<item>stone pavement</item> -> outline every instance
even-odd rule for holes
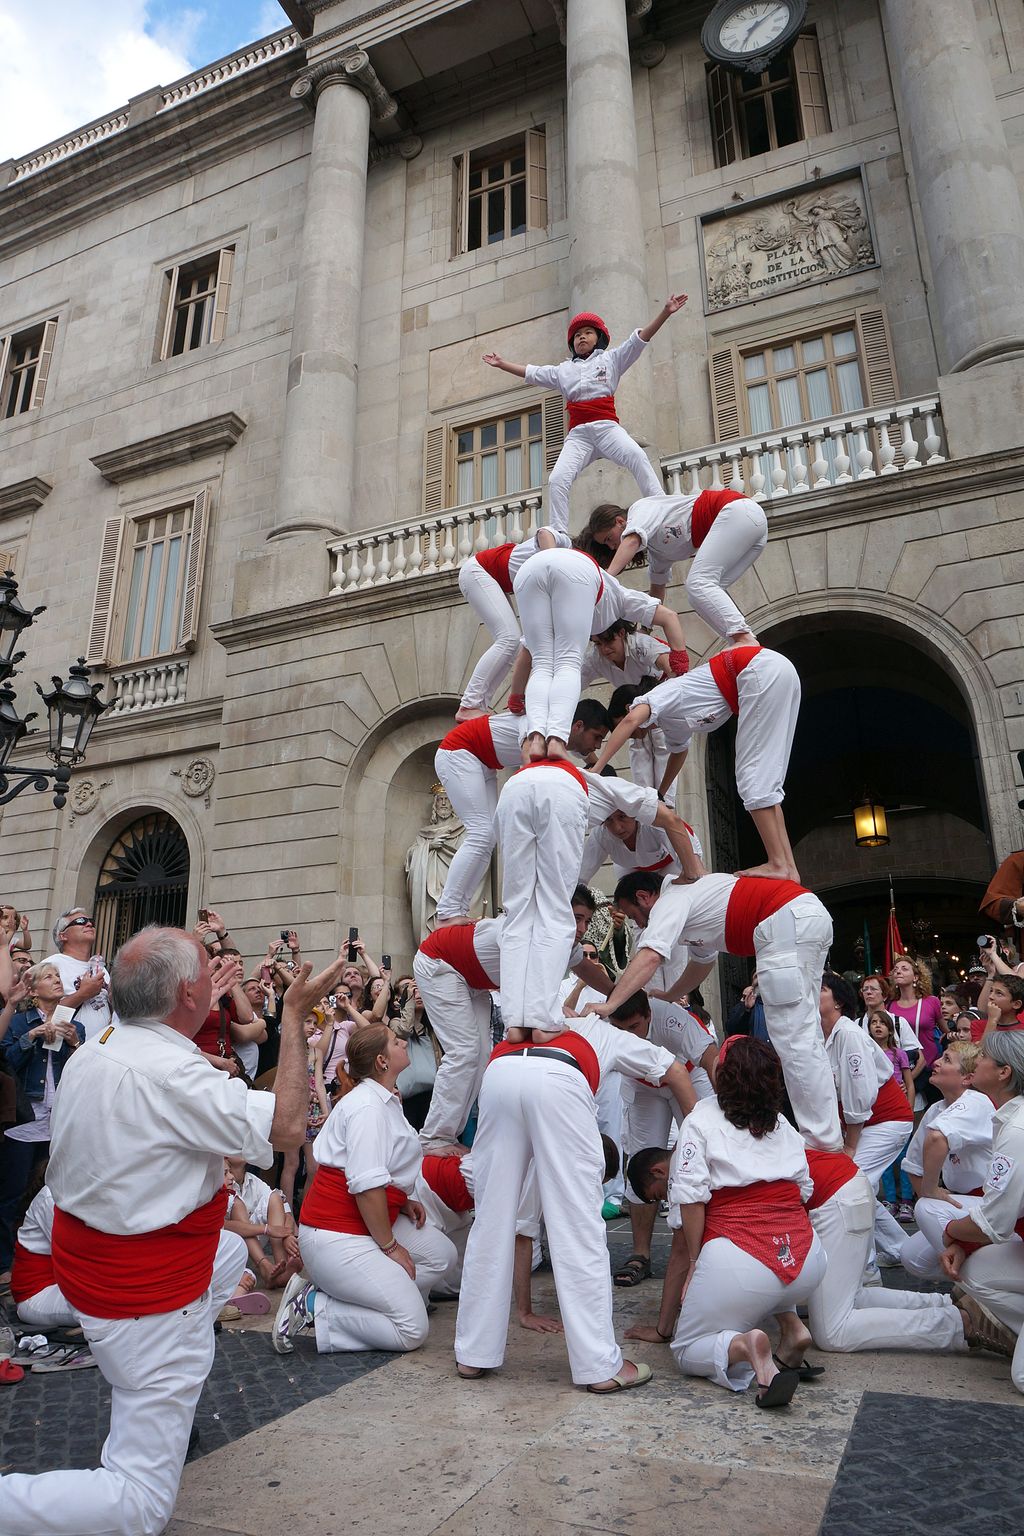
[[[224,1330],[216,1370],[197,1416],[203,1453],[186,1467],[171,1536],[337,1536],[584,1536],[585,1532],[664,1536],[698,1525],[703,1536],[908,1536],[955,1527],[959,1536],[1001,1536],[1024,1529],[1016,1446],[1024,1430],[1024,1402],[1009,1383],[1009,1362],[983,1354],[948,1357],[907,1353],[815,1356],[829,1367],[821,1383],[804,1385],[789,1410],[761,1414],[751,1399],[679,1376],[666,1348],[637,1344],[634,1352],[657,1372],[649,1387],[602,1400],[571,1387],[561,1337],[527,1333],[512,1325],[505,1370],[470,1383],[456,1378],[451,1349],[456,1306],[442,1303],[434,1313],[428,1346],[410,1356],[318,1357],[311,1338],[300,1338],[294,1356],[279,1359],[269,1348],[269,1317]],[[104,1422],[96,1372],[38,1380],[0,1395],[4,1469],[29,1470],[32,1432],[41,1469],[68,1433],[99,1442]],[[661,1284],[656,1280],[615,1293],[619,1326],[654,1318]],[[537,1310],[554,1305],[550,1273],[534,1276]],[[609,1235],[616,1259],[628,1252],[628,1223],[615,1222]],[[659,1229],[655,1250],[663,1257],[667,1236]]]

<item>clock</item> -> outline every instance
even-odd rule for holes
[[[705,22],[701,34],[702,47],[710,59],[731,69],[752,74],[762,73],[773,57],[789,49],[795,41],[806,18],[809,0],[719,0]]]

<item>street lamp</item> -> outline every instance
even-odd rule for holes
[[[854,809],[853,815],[856,847],[884,847],[890,843],[885,807],[866,793],[864,798]]]
[[[11,768],[10,756],[27,733],[29,722],[37,718],[35,711],[20,719],[15,708],[15,694],[10,681],[25,653],[13,650],[20,636],[45,609],[41,606],[30,612],[17,600],[18,586],[11,571],[0,577],[0,760],[0,806],[12,800],[31,784],[37,791],[46,791],[52,779],[55,808],[64,808],[72,767],[83,759],[94,726],[105,705],[98,697],[102,684],[90,684],[84,657],[70,668],[67,682],[53,676],[53,688],[48,694],[35,684],[48,712],[49,738],[48,753],[54,768]]]

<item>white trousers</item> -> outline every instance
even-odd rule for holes
[[[533,662],[525,694],[527,731],[567,742],[581,691],[581,662],[591,636],[601,577],[597,564],[577,550],[557,549],[538,553],[526,561],[515,578],[514,589],[519,609],[524,641]]]
[[[519,645],[520,631],[508,597],[501,587],[475,559],[471,557],[459,571],[459,590],[492,636],[492,643],[477,663],[462,695],[461,705],[468,708],[487,708],[512,666]]]
[[[215,1358],[213,1324],[220,1309],[235,1290],[247,1260],[244,1239],[226,1231],[220,1237],[210,1288],[188,1306],[161,1314],[114,1320],[81,1315],[79,1320],[101,1373],[112,1387],[110,1427],[97,1469],[53,1472],[33,1476],[16,1474],[0,1478],[0,1536],[160,1536],[173,1513],[197,1401]]]
[[[726,1238],[715,1238],[703,1245],[689,1284],[670,1346],[682,1374],[706,1377],[735,1392],[747,1390],[755,1374],[748,1362],[728,1363],[728,1351],[734,1337],[762,1325],[766,1319],[802,1305],[820,1284],[828,1262],[816,1236],[798,1275],[787,1285],[770,1269]]]
[[[863,1273],[871,1253],[875,1200],[868,1178],[860,1172],[808,1216],[828,1258],[828,1269],[821,1283],[808,1300],[808,1322],[815,1344],[823,1350],[846,1352],[873,1349],[902,1349],[926,1351],[966,1350],[961,1317],[948,1296],[862,1286]]]
[[[496,818],[503,865],[502,895],[505,917],[501,940],[500,1008],[506,1030],[518,1027],[560,1030],[565,1025],[558,996],[576,938],[576,926],[570,902],[579,876],[587,824],[587,795],[570,773],[558,768],[541,766],[522,771],[509,780],[500,795]]]
[[[945,1247],[944,1232],[949,1221],[967,1216],[982,1201],[982,1196],[963,1194],[953,1194],[960,1206],[959,1210],[944,1200],[929,1198],[917,1199],[914,1208],[914,1216],[919,1229],[917,1233],[905,1237],[899,1254],[902,1265],[907,1272],[920,1278],[933,1279],[946,1278],[939,1261]]]
[[[888,1168],[908,1142],[913,1131],[912,1122],[891,1121],[862,1127],[853,1159],[866,1175],[876,1196],[882,1173]],[[904,1230],[881,1202],[876,1199],[874,1218],[874,1237],[876,1250],[886,1258],[899,1260],[906,1237]]]
[[[473,1147],[476,1214],[466,1247],[455,1339],[455,1358],[462,1364],[489,1369],[502,1365],[507,1339],[517,1213],[531,1158],[534,1164],[572,1377],[578,1386],[608,1380],[622,1368],[622,1358],[613,1329],[611,1275],[601,1205],[604,1160],[597,1128],[595,1099],[579,1069],[548,1058],[515,1056],[496,1059],[487,1069],[481,1091],[479,1124]]]
[[[486,873],[495,842],[494,816],[497,802],[497,775],[469,751],[438,749],[434,760],[435,770],[465,828],[464,837],[452,860],[437,908],[438,921],[444,922],[451,918],[470,915],[475,898]]]
[[[658,789],[667,769],[670,752],[660,727],[651,727],[646,731],[631,738],[628,745],[631,778],[635,784]],[[664,799],[669,808],[675,809],[677,781],[672,783]]]
[[[17,1316],[21,1322],[31,1327],[44,1330],[50,1328],[77,1326],[78,1318],[58,1286],[54,1284],[46,1287],[17,1305]]]
[[[665,488],[643,450],[617,421],[598,421],[581,425],[569,430],[548,480],[548,505],[549,525],[558,532],[569,532],[569,494],[573,482],[593,460],[603,458],[619,465],[628,470],[637,482],[642,497],[664,496]]]
[[[737,680],[738,716],[735,749],[735,771],[737,790],[747,812],[781,804],[784,798],[784,787],[800,705],[801,691],[799,677],[792,663],[779,653],[764,649],[740,674]]]
[[[1011,1365],[1011,1378],[1017,1390],[1024,1393],[1024,1280],[1024,1243],[1017,1240],[986,1246],[970,1255],[961,1269],[960,1284],[1019,1337]]]
[[[444,1051],[434,1082],[429,1111],[419,1135],[425,1149],[455,1142],[466,1125],[481,1082],[491,1047],[490,1022],[490,993],[472,988],[448,962],[417,952],[412,970],[423,999],[427,1015]]]
[[[367,1235],[346,1234],[300,1225],[300,1244],[305,1270],[315,1287],[314,1324],[319,1353],[369,1350],[410,1351],[422,1346],[428,1335],[426,1299],[432,1287],[442,1280],[457,1258],[452,1241],[429,1223],[418,1229],[408,1217],[399,1214],[393,1224],[394,1235],[408,1251],[417,1271],[415,1281]]]
[[[750,629],[748,622],[726,590],[752,565],[766,546],[768,531],[766,516],[760,505],[751,499],[743,498],[726,504],[719,513],[701,546],[694,555],[685,582],[686,592],[692,609],[723,639]]]
[[[822,1150],[838,1150],[842,1144],[835,1084],[825,1049],[820,1023],[819,998],[823,966],[833,935],[832,921],[825,907],[812,893],[798,896],[756,927],[754,934],[757,976],[770,1040],[781,1060],[786,1086],[798,1126],[808,1146]]]
[[[621,1074],[614,1071],[602,1073],[596,1097],[596,1113],[599,1133],[606,1135],[614,1142],[620,1153],[620,1169],[618,1174],[604,1185],[604,1198],[621,1202],[626,1196],[626,1182],[622,1173],[624,1140],[624,1109]]]

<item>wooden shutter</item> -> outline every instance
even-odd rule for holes
[[[731,442],[741,436],[741,421],[737,377],[736,354],[732,347],[711,353],[709,364],[711,383],[715,443]]]
[[[526,134],[527,200],[527,224],[529,229],[546,229],[548,220],[547,205],[546,138],[545,129],[529,129]]]
[[[856,311],[856,322],[868,405],[875,406],[891,404],[899,398],[895,369],[885,313],[881,308],[863,308]]]
[[[42,405],[45,393],[52,355],[57,326],[56,319],[50,319],[44,324],[39,356],[30,395],[29,409],[33,409]]]
[[[200,603],[207,534],[210,492],[204,487],[193,499],[186,576],[178,640],[179,647],[193,649],[198,636]]]
[[[565,430],[565,405],[561,392],[544,395],[542,404],[543,424],[544,459],[545,475],[550,474],[558,457],[564,442]]]
[[[707,79],[715,163],[719,167],[731,164],[737,157],[737,139],[732,81],[731,75],[720,64],[708,68]]]
[[[470,155],[467,151],[453,158],[453,208],[452,231],[452,255],[457,256],[466,252],[468,243],[468,209],[469,205],[468,188]]]
[[[14,573],[16,569],[16,551],[4,551],[0,550],[0,573],[5,573],[9,571]]]
[[[114,606],[114,595],[121,555],[126,519],[121,515],[106,519],[101,547],[101,553],[85,662],[94,665],[103,665],[108,661]]]
[[[161,360],[170,357],[173,336],[175,305],[179,278],[179,268],[176,264],[165,272],[165,306],[159,356]]]
[[[425,434],[424,455],[423,516],[430,516],[442,510],[447,504],[445,477],[445,445],[448,431],[446,427],[428,428]]]
[[[10,381],[8,375],[8,369],[11,341],[10,334],[0,338],[0,412],[6,409]]]
[[[799,35],[793,49],[792,62],[801,114],[802,136],[806,139],[832,131],[818,44],[815,35],[809,32]]]
[[[228,307],[230,299],[235,251],[233,247],[227,247],[220,252],[219,256],[215,295],[215,305],[211,336],[211,341],[216,342],[220,341],[225,337]]]

